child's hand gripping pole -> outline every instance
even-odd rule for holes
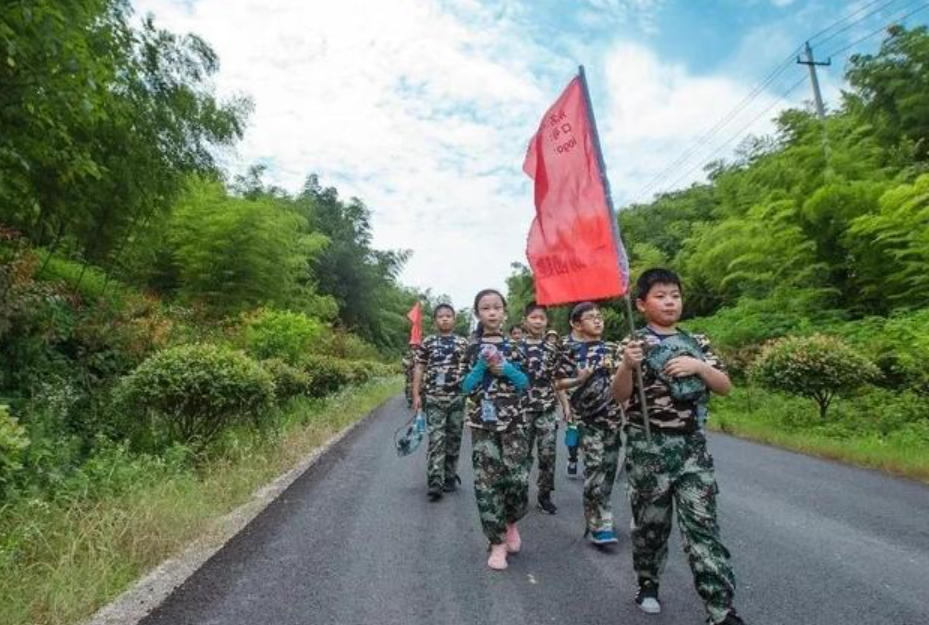
[[[638,390],[644,429],[647,443],[651,444],[650,424],[649,420],[646,396],[644,386],[644,380],[641,365],[635,366],[636,385]],[[629,294],[627,293],[624,298],[626,304],[627,314],[631,336],[635,336],[636,330],[631,301]]]

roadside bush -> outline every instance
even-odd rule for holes
[[[829,332],[840,336],[867,353],[881,370],[880,385],[898,389],[911,389],[924,397],[929,397],[929,349],[929,308],[899,312],[889,317],[870,317],[829,327]]]
[[[25,430],[9,412],[8,407],[0,404],[0,496],[2,496],[6,486],[12,479],[15,474],[23,468],[21,462],[23,451],[30,445]]]
[[[302,313],[267,309],[260,309],[243,317],[242,341],[244,347],[249,354],[259,359],[279,358],[292,365],[298,363],[303,355],[311,351],[312,346],[324,333],[325,327],[321,322]]]
[[[240,423],[261,423],[263,417],[270,413],[275,400],[274,385],[271,374],[243,353],[207,344],[194,344],[171,348],[155,354],[122,380],[117,390],[116,399],[126,410],[140,412],[148,418],[156,431],[170,442],[180,442],[201,450],[225,428]]]
[[[750,373],[751,379],[766,389],[785,392],[812,399],[818,404],[821,419],[825,420],[828,408],[836,396],[849,395],[864,385],[877,379],[879,375],[877,367],[868,359],[839,338],[815,334],[807,337],[788,337],[771,342],[764,346]]]
[[[315,353],[348,360],[376,360],[379,355],[377,348],[354,334],[343,329],[335,328],[325,333],[313,344],[311,349]]]
[[[346,361],[326,356],[314,354],[305,354],[301,360],[301,365],[311,379],[310,397],[321,397],[337,390],[351,382],[352,378],[352,373],[347,365]]]
[[[279,404],[298,396],[312,396],[313,386],[313,379],[311,375],[302,369],[295,367],[280,359],[274,359],[263,360],[261,364],[271,375],[275,385],[275,394]]]

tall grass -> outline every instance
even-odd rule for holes
[[[333,435],[397,393],[402,382],[393,377],[346,390],[322,400],[295,400],[283,411],[279,428],[270,434],[243,430],[228,433],[205,460],[195,463],[181,450],[163,457],[134,456],[121,447],[113,447],[88,464],[85,484],[55,500],[21,499],[0,508],[0,623],[7,625],[55,625],[73,623],[87,617],[116,596],[140,576],[209,530],[214,521],[242,503],[259,487],[296,465],[298,461]]]
[[[929,482],[929,423],[924,400],[912,394],[873,390],[869,393],[853,400],[843,400],[833,407],[827,420],[820,420],[811,401],[793,398],[752,388],[743,388],[735,391],[730,398],[714,398],[709,425],[713,429],[744,438],[858,466],[877,469],[923,481]]]

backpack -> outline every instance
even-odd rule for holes
[[[569,400],[572,410],[585,421],[609,412],[613,401],[611,387],[611,375],[605,368],[599,367],[592,372],[588,379],[572,393]]]
[[[609,412],[613,404],[611,385],[612,376],[605,367],[596,367],[587,380],[571,393],[569,401],[573,411],[584,419],[590,419],[600,416]],[[582,360],[587,361],[586,345],[583,349]]]
[[[707,387],[701,378],[696,375],[681,377],[671,377],[664,373],[664,369],[668,361],[678,356],[689,356],[705,362],[705,356],[696,339],[690,334],[679,329],[676,334],[664,337],[660,341],[655,339],[655,333],[645,334],[644,338],[647,344],[645,359],[647,365],[663,383],[667,385],[671,394],[675,399],[700,403],[705,402],[708,394]]]

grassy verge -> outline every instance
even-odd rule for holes
[[[209,459],[195,466],[181,453],[158,458],[133,456],[117,446],[88,464],[83,487],[79,479],[69,494],[54,500],[24,499],[0,508],[0,623],[7,625],[54,625],[78,622],[111,600],[140,576],[210,529],[211,523],[245,501],[259,487],[293,467],[313,449],[399,391],[403,382],[398,377],[378,380],[319,401],[299,400],[292,403],[281,414],[281,426],[275,433],[231,432]]]
[[[880,470],[923,481],[929,482],[929,421],[913,415],[913,411],[899,405],[908,398],[882,397],[845,402],[835,407],[827,422],[820,421],[811,402],[789,398],[753,389],[743,389],[724,399],[714,399],[710,428],[743,438],[816,456]],[[905,416],[895,418],[898,411]]]

